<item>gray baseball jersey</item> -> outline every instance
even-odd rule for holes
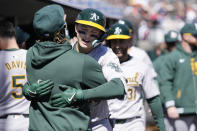
[[[96,59],[101,66],[102,66],[102,70],[104,75],[107,80],[108,81],[109,81],[114,78],[120,78],[125,86],[126,84],[125,78],[124,78],[121,70],[120,67],[119,59],[118,58],[113,52],[110,48],[100,45],[92,51],[89,55]],[[103,100],[99,102],[93,102],[90,107],[91,113],[91,121],[94,122],[100,120],[101,120],[108,117],[109,115],[109,110],[108,105],[106,100]]]
[[[126,119],[138,116],[142,116],[144,112],[143,99],[143,93],[145,97],[145,98],[149,99],[159,94],[159,91],[157,86],[153,79],[154,79],[154,74],[149,68],[149,66],[136,58],[133,57],[128,61],[121,63],[121,68],[123,72],[124,76],[127,80],[126,90],[126,94],[123,100],[117,99],[109,100],[108,102],[110,106],[111,118],[120,119]]]
[[[15,50],[4,50],[0,51],[0,116],[2,116],[10,114],[29,114],[29,108],[30,102],[26,100],[22,93],[22,88],[24,84],[26,81],[26,52],[28,51],[21,49]]]

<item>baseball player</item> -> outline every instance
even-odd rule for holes
[[[106,39],[107,40],[107,44],[119,58],[121,65],[121,69],[123,72],[124,76],[127,80],[126,90],[126,94],[123,99],[114,99],[108,101],[111,115],[110,117],[114,122],[114,126],[113,131],[119,131],[123,130],[126,131],[145,131],[145,114],[143,103],[143,93],[145,98],[146,98],[148,102],[155,120],[160,131],[165,131],[164,123],[163,118],[163,113],[158,88],[152,79],[154,79],[153,75],[146,64],[134,57],[130,56],[127,52],[132,39],[131,38],[128,26],[121,24],[117,23],[112,26],[108,31],[108,35]]]
[[[26,81],[26,50],[20,49],[19,48],[16,41],[15,30],[12,23],[2,20],[0,22],[0,77],[0,131],[28,131],[29,121],[29,110],[30,102],[26,100],[22,93],[22,89],[24,84]]]
[[[95,60],[88,56],[81,53],[78,53],[72,49],[71,45],[66,43],[64,27],[65,29],[64,11],[62,7],[58,5],[49,5],[36,12],[33,23],[35,30],[40,37],[36,44],[27,51],[27,75],[28,81],[31,86],[24,88],[23,92],[28,99],[31,100],[30,113],[30,130],[63,130],[74,131],[72,130],[80,131],[78,130],[87,131],[89,121],[88,102],[85,100],[92,98],[96,100],[101,97],[106,98],[122,96],[124,92],[124,86],[121,80],[116,78],[107,83],[103,75],[101,67]],[[82,40],[88,44],[92,43],[93,39],[98,32],[93,31],[93,32]],[[47,79],[54,81],[54,87],[44,85]],[[110,90],[115,89],[111,92],[101,92],[106,89]],[[95,18],[95,14],[93,14],[93,18]],[[98,17],[96,14],[96,20]]]
[[[164,37],[166,46],[166,54],[163,54],[163,55],[160,56],[154,60],[153,64],[154,68],[157,73],[157,78],[159,86],[160,88],[161,84],[161,80],[162,81],[160,77],[161,74],[162,76],[161,69],[164,63],[165,59],[165,57],[168,52],[169,53],[176,49],[176,44],[179,43],[179,36],[178,32],[174,31],[175,30],[171,30],[167,32]],[[161,95],[162,97],[162,93],[161,91]]]
[[[196,68],[197,52],[197,25],[195,24],[185,24],[182,28],[180,32],[182,38],[181,42],[177,44],[176,49],[170,53],[166,55],[161,70],[161,87],[160,87],[162,94],[163,98],[163,102],[165,106],[166,112],[165,122],[167,130],[170,131],[190,131],[190,128],[192,124],[195,126],[195,130],[197,130],[197,123],[196,119],[197,115],[196,114],[197,106],[196,102],[197,98],[197,90],[196,86],[197,78]]]
[[[75,29],[77,36],[78,41],[74,44],[74,50],[78,51],[78,52],[87,54],[94,58],[102,67],[102,70],[104,75],[108,82],[115,78],[121,80],[120,83],[126,83],[121,72],[120,68],[120,64],[118,59],[111,49],[106,47],[101,44],[103,38],[102,38],[105,32],[105,27],[106,19],[104,15],[99,11],[94,9],[85,9],[79,13],[77,18],[75,22]],[[111,131],[112,129],[108,119],[109,115],[109,111],[106,99],[101,101],[95,101],[90,104],[90,111],[91,121],[90,126],[91,130],[96,131]],[[113,90],[115,90],[115,88],[119,85],[113,86]]]
[[[150,66],[151,67],[153,67],[152,61],[151,60],[147,53],[143,50],[133,45],[132,44],[131,42],[130,47],[128,50],[129,55],[130,55],[134,57],[139,59]],[[125,19],[120,19],[122,20],[118,20],[119,25],[120,24],[124,24],[128,26],[129,28],[130,33],[131,31],[131,38],[135,37],[134,36],[134,30],[133,26],[131,22]]]

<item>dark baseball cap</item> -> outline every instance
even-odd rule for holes
[[[19,45],[23,43],[21,42],[26,42],[30,37],[29,33],[28,33],[23,30],[18,26],[15,27],[16,34],[16,38],[17,42]]]
[[[178,32],[174,31],[175,30],[171,30],[169,31],[167,32],[169,33],[165,34],[164,39],[165,37],[165,41],[166,43],[177,42],[179,41],[179,36]]]
[[[180,32],[182,34],[189,33],[193,35],[197,35],[197,24],[192,23],[188,24],[188,23],[184,25]]]
[[[42,8],[35,13],[33,21],[33,26],[37,34],[44,35],[53,34],[61,30],[64,26],[66,24],[64,20],[64,10],[61,6],[56,4],[51,4],[53,5],[49,5]]]

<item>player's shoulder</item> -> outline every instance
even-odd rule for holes
[[[138,58],[134,57],[131,56],[131,61],[130,59],[128,64],[129,64],[133,66],[134,66],[141,68],[145,68],[143,69],[148,68],[148,66],[145,62]]]
[[[106,56],[109,56],[117,58],[116,54],[113,52],[111,48],[107,47],[106,46],[107,49]]]
[[[142,49],[138,47],[134,46],[131,47],[129,52],[132,53],[136,53],[146,55],[148,54]]]
[[[20,49],[17,51],[27,53],[27,50],[25,49]]]

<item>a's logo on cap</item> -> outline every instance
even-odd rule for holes
[[[115,30],[114,34],[115,34],[119,35],[122,31],[119,27],[116,27]]]
[[[176,38],[177,37],[177,33],[175,32],[171,32],[170,35],[171,38]]]
[[[195,22],[194,26],[195,24],[195,30],[197,30],[197,24]]]
[[[117,23],[124,24],[126,23],[122,20],[118,20],[120,21]]]
[[[100,18],[99,17],[96,13],[91,13],[91,15],[90,19],[91,19],[95,21],[96,21]]]

